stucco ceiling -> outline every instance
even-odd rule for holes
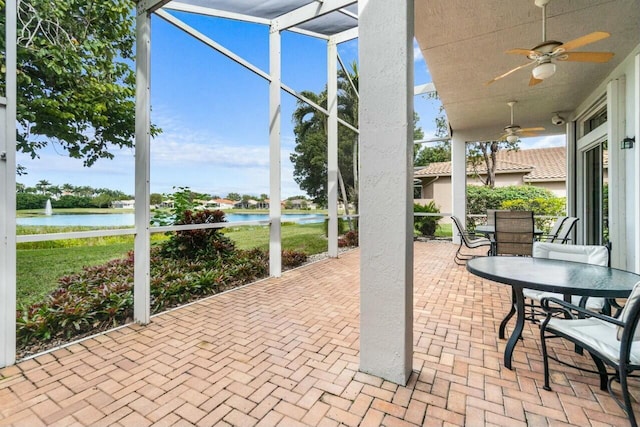
[[[496,139],[510,119],[509,108],[506,103],[510,100],[518,101],[515,107],[515,122],[523,127],[543,126],[547,130],[543,134],[562,133],[564,129],[552,125],[550,120],[553,112],[559,111],[566,115],[573,111],[640,42],[640,2],[636,0],[552,0],[547,7],[547,39],[565,42],[595,31],[609,32],[611,37],[580,48],[575,51],[610,51],[616,53],[611,61],[604,64],[573,62],[558,62],[556,74],[534,87],[528,87],[532,67],[520,70],[488,86],[484,84],[495,77],[528,61],[527,57],[503,53],[510,48],[531,48],[542,41],[542,11],[530,0],[485,0],[481,2],[464,0],[415,0],[416,15],[415,34],[454,132],[459,131],[478,140]]]
[[[566,115],[573,111],[640,42],[640,2],[636,0],[552,0],[547,7],[547,39],[565,42],[595,31],[609,31],[611,37],[575,50],[578,51],[608,51],[616,53],[610,62],[603,64],[580,62],[558,62],[556,74],[534,87],[528,87],[532,67],[525,68],[487,86],[486,82],[517,66],[528,62],[527,57],[503,53],[510,48],[531,48],[542,41],[542,10],[531,0],[485,0],[481,2],[470,2],[466,0],[417,0],[415,4],[416,14],[416,38],[425,58],[453,130],[468,132],[479,140],[496,138],[511,118],[507,101],[516,99],[515,112],[516,123],[523,127],[544,126],[547,133],[561,133],[565,129],[551,125],[552,112],[559,111]]]

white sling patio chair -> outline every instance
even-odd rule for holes
[[[558,238],[559,233],[562,226],[565,221],[569,218],[565,216],[557,218],[548,234],[544,234],[537,237],[538,241],[551,243],[555,242]]]
[[[484,237],[477,237],[475,234],[466,232],[459,218],[455,216],[451,216],[452,220],[456,227],[461,240],[457,251],[453,260],[459,265],[464,265],[466,261],[474,257],[474,254],[466,254],[461,252],[463,245],[469,249],[473,249],[481,247],[489,247],[489,252],[491,252],[491,241]]]
[[[615,318],[588,310],[555,298],[543,298],[542,306],[547,312],[547,316],[541,325],[540,331],[544,370],[544,390],[551,390],[550,384],[548,359],[552,359],[564,364],[568,363],[548,355],[547,339],[560,337],[570,341],[590,354],[596,365],[600,379],[600,388],[609,392],[612,397],[626,413],[632,426],[637,427],[630,394],[628,388],[628,379],[631,372],[640,369],[640,345],[636,342],[640,340],[640,331],[637,327],[640,316],[640,281],[634,287],[619,317]],[[622,394],[622,402],[610,388],[613,380],[620,383]],[[605,365],[615,369],[614,374],[608,374]],[[554,315],[561,311],[572,318]],[[579,313],[580,317],[572,317],[575,312]]]
[[[534,242],[532,252],[533,258],[544,258],[578,262],[596,265],[605,266],[609,265],[609,251],[606,246],[588,245],[569,245],[557,243]],[[535,315],[540,303],[541,299],[545,297],[551,297],[563,299],[563,295],[559,294],[534,290],[525,288],[523,291],[526,306],[531,309],[530,318],[534,323],[536,322]],[[581,305],[590,310],[601,311],[605,305],[605,298],[589,298],[584,300],[579,296],[572,296],[571,301],[574,305]]]
[[[566,243],[572,239],[570,235],[579,219],[580,218],[574,217],[567,217],[563,222],[560,227],[555,238],[553,239],[553,243]]]

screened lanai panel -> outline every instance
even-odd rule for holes
[[[318,17],[295,27],[305,30],[326,35],[332,35],[357,27],[358,22],[356,18],[341,12],[333,12],[326,15]],[[357,5],[355,5],[344,9],[354,14],[357,15]]]
[[[225,12],[249,16],[257,18],[272,20],[309,4],[317,4],[319,12],[324,3],[317,0],[231,0],[173,0],[168,7],[182,5],[193,6]],[[333,35],[352,28],[357,27],[357,2],[344,1],[346,5],[352,3],[338,11],[334,11],[305,22],[295,27],[328,36]]]

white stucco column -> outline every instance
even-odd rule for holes
[[[270,124],[269,128],[270,176],[270,207],[269,211],[271,224],[270,229],[269,258],[270,276],[279,278],[282,274],[281,257],[281,132],[281,35],[278,28],[271,26],[269,36],[269,62],[271,79],[269,85],[269,110]]]
[[[8,0],[5,4],[5,28],[6,52],[4,65],[6,69],[5,92],[0,100],[0,251],[0,368],[14,364],[16,351],[16,195],[16,46],[16,0]]]
[[[329,114],[327,118],[327,175],[328,181],[327,186],[328,214],[329,218],[328,229],[328,250],[329,256],[334,258],[338,256],[338,208],[337,204],[338,200],[338,101],[337,74],[337,46],[335,40],[328,40],[327,49],[327,109]]]
[[[136,21],[136,86],[135,145],[135,225],[136,231],[134,243],[134,320],[139,323],[145,324],[150,321],[150,196],[150,32],[150,15],[143,4],[139,2]]]
[[[359,5],[360,125],[360,232],[361,315],[360,326],[360,370],[399,384],[406,384],[412,369],[413,342],[413,215],[412,168],[413,142],[413,50],[414,8],[413,1],[393,2],[359,0]]]
[[[451,186],[452,214],[460,219],[462,224],[466,224],[466,140],[462,135],[458,135],[454,132],[451,142],[451,176],[452,182]],[[453,233],[453,241],[456,245],[460,243],[460,238],[454,226]]]

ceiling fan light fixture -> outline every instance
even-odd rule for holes
[[[550,77],[555,73],[556,69],[556,65],[551,62],[545,62],[538,65],[532,70],[532,74],[534,78],[539,80],[543,80]]]
[[[514,134],[511,134],[506,137],[507,142],[511,143],[515,143],[518,139],[518,136]]]

